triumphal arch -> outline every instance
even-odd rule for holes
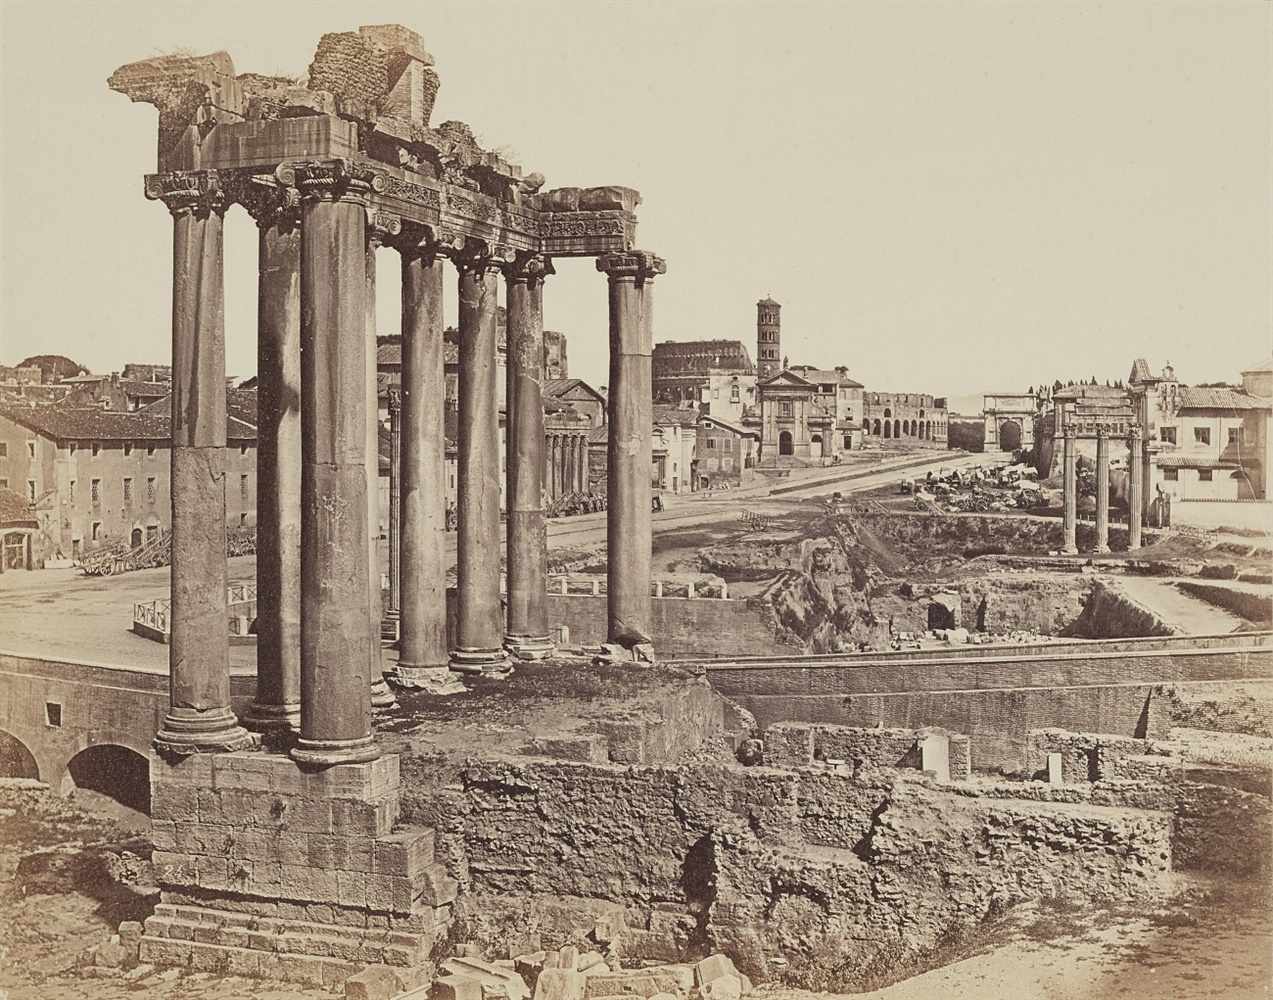
[[[609,285],[608,628],[610,642],[631,648],[650,642],[650,511],[652,287],[665,262],[635,246],[637,191],[615,186],[543,190],[544,180],[480,145],[464,122],[430,123],[439,78],[416,32],[382,25],[322,36],[305,82],[236,71],[228,54],[158,57],[120,67],[109,79],[110,88],[159,108],[158,171],[145,177],[145,195],[166,205],[173,218],[172,588],[171,703],[155,744],[168,761],[153,777],[156,861],[167,899],[146,931],[152,961],[194,961],[193,945],[172,928],[249,910],[259,920],[302,920],[298,954],[321,954],[327,923],[366,931],[368,955],[386,925],[399,932],[396,964],[408,964],[445,914],[448,881],[413,831],[396,829],[397,759],[381,758],[371,726],[372,703],[392,700],[381,673],[379,567],[369,530],[377,484],[375,250],[389,247],[401,257],[403,370],[400,404],[400,680],[436,685],[466,673],[504,672],[511,658],[549,654],[543,497],[542,299],[556,257],[593,257]],[[241,722],[230,709],[223,470],[226,439],[222,219],[234,204],[245,209],[259,226],[258,346],[258,678],[255,705]],[[449,270],[458,287],[460,355],[457,611],[455,633],[447,635],[445,597],[443,292]],[[507,616],[501,604],[496,312],[501,281],[507,296]],[[227,930],[225,939],[203,943],[254,969],[278,952]],[[292,732],[284,753],[252,753],[250,729]]]

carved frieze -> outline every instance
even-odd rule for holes
[[[223,212],[228,202],[218,172],[213,170],[197,171],[173,171],[147,175],[144,180],[144,192],[147,199],[163,201],[173,215],[190,214],[205,216],[211,212]]]
[[[380,192],[384,186],[384,175],[366,161],[342,158],[330,160],[293,162],[279,165],[276,175],[282,183],[297,186],[303,199],[352,199],[365,201],[373,191]]]

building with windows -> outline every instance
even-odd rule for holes
[[[746,348],[741,341],[720,339],[684,342],[668,341],[654,345],[652,361],[652,391],[655,404],[691,406],[725,419],[740,421],[746,409],[756,404],[756,370]]]
[[[655,403],[653,410],[652,465],[652,485],[657,492],[673,494],[689,493],[698,488],[695,476],[699,414],[697,409]]]
[[[946,398],[923,393],[869,392],[863,396],[863,438],[887,442],[945,449],[948,439],[948,411]]]
[[[862,448],[863,385],[850,377],[844,367],[826,370],[805,366],[794,366],[782,370],[759,383],[759,428],[761,443],[761,461],[766,465],[802,463],[832,464],[842,453]]]
[[[11,489],[32,505],[39,525],[33,543],[45,558],[74,558],[103,545],[125,542],[136,548],[170,527],[170,441],[169,398],[137,410],[111,410],[88,406],[0,404],[0,489]],[[235,390],[227,393],[226,499],[224,516],[230,528],[254,526],[256,456],[255,391]]]
[[[1270,439],[1270,419],[1273,414],[1273,358],[1242,372],[1241,385],[1187,386],[1179,383],[1170,364],[1154,377],[1143,359],[1136,360],[1129,381],[1131,397],[1144,430],[1145,454],[1151,498],[1160,491],[1177,500],[1245,500],[1269,498],[1268,468],[1273,460]]]
[[[696,457],[692,465],[695,488],[701,490],[725,485],[734,486],[744,485],[750,477],[749,472],[759,464],[761,437],[758,430],[741,426],[707,414],[699,416],[695,446]]]

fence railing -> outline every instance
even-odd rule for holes
[[[650,592],[653,597],[670,597],[728,599],[728,584],[723,580],[706,578],[697,580],[675,579],[656,579],[651,581]],[[548,582],[548,593],[556,595],[583,595],[600,596],[608,593],[606,576],[600,575],[577,574],[550,575]]]
[[[133,631],[143,634],[154,633],[166,636],[171,633],[170,622],[171,599],[165,598],[147,602],[136,602],[133,606]],[[254,582],[230,584],[227,588],[227,602],[230,606],[250,604],[256,600],[257,588]],[[247,635],[245,620],[249,626],[252,616],[229,614],[227,621],[228,633],[234,635]]]

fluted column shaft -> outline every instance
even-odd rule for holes
[[[1129,457],[1128,462],[1128,549],[1138,549],[1142,543],[1142,531],[1144,500],[1143,440],[1140,427],[1133,427],[1128,438]]]
[[[446,566],[445,551],[446,499],[444,415],[446,392],[443,337],[443,289],[445,260],[425,248],[403,249],[402,253],[402,389],[400,601],[401,605],[399,673],[404,681],[415,682],[421,670],[445,677],[448,659],[446,620]]]
[[[367,422],[375,417],[368,412],[366,306],[366,182],[337,166],[316,165],[299,180],[302,196],[301,281],[303,470],[302,475],[302,733],[291,755],[301,762],[327,764],[370,760],[379,755],[370,726],[371,623],[368,606],[369,568]]]
[[[1104,427],[1099,427],[1097,433],[1096,468],[1096,510],[1095,514],[1096,542],[1095,552],[1100,553],[1109,553],[1108,531],[1109,527],[1109,443],[1107,431]]]
[[[496,349],[499,264],[488,257],[462,255],[456,260],[459,271],[459,330],[458,529],[457,542],[456,635],[452,637],[450,667],[464,672],[505,671],[509,663],[503,648],[503,616],[500,597],[500,469]]]
[[[506,448],[507,504],[506,531],[507,575],[507,611],[506,646],[513,655],[529,660],[545,657],[554,649],[548,632],[546,530],[543,506],[544,422],[542,389],[543,367],[543,327],[542,306],[543,278],[552,265],[540,255],[524,255],[506,270],[507,282]]]
[[[172,330],[171,467],[171,574],[170,705],[154,742],[159,750],[178,754],[239,748],[251,743],[251,736],[240,726],[230,708],[226,570],[225,475],[226,412],[223,277],[223,200],[215,174],[161,175],[153,188],[148,179],[147,196],[164,199],[174,218]]]
[[[256,695],[245,724],[263,731],[285,730],[293,735],[300,728],[301,562],[301,463],[300,238],[298,209],[256,211],[259,230],[258,293],[256,582],[257,586],[257,662]]]
[[[1077,519],[1077,445],[1076,438],[1072,430],[1067,428],[1064,439],[1063,468],[1063,530],[1064,538],[1063,551],[1070,554],[1077,553],[1076,535]]]
[[[608,641],[628,647],[652,642],[650,579],[651,575],[652,317],[653,277],[665,271],[665,262],[651,254],[636,252],[605,254],[596,264],[609,278],[609,400],[607,541]]]

